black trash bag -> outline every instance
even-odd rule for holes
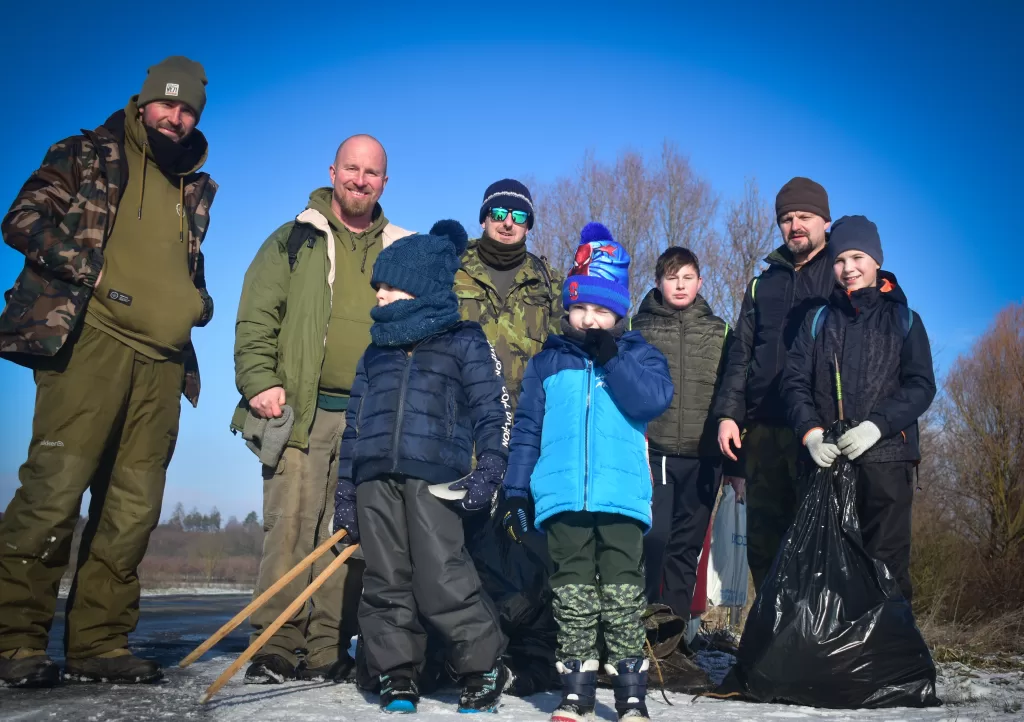
[[[502,630],[508,639],[505,662],[515,675],[515,683],[508,692],[516,696],[525,696],[538,692],[560,688],[560,680],[555,666],[556,630],[552,607],[552,594],[549,581],[553,568],[547,549],[546,534],[529,532],[521,545],[513,542],[503,528],[499,515],[478,514],[464,518],[467,545],[485,591],[495,603],[500,616]]]
[[[888,569],[864,552],[856,507],[856,473],[850,462],[842,456],[828,469],[815,468],[804,480],[805,495],[747,619],[735,666],[713,696],[740,696],[763,702],[784,702],[824,708],[928,707],[941,704],[935,693],[936,669],[910,609]],[[825,437],[832,442],[852,424],[838,421]]]

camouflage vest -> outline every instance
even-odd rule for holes
[[[103,261],[102,250],[118,210],[127,170],[121,141],[105,125],[58,142],[50,148],[40,168],[26,182],[3,221],[4,242],[26,255],[25,265],[12,288],[4,294],[6,305],[0,317],[0,356],[30,367],[34,356],[55,356],[81,321],[92,292],[92,285]],[[200,247],[209,225],[209,210],[218,186],[205,172],[189,177],[184,193],[189,249],[188,260],[190,274],[203,299],[204,313],[199,325],[204,325],[212,315],[213,303],[205,289],[204,267]],[[191,342],[182,352],[185,369],[184,394],[195,407],[200,387],[198,364]]]
[[[491,279],[488,269],[479,257],[476,241],[472,241],[462,258],[462,267],[456,274],[453,288],[460,300],[460,312],[463,319],[479,323],[496,352],[501,364],[513,408],[517,402],[521,384],[528,361],[540,351],[549,334],[558,334],[563,310],[561,299],[561,279],[555,276],[546,260],[530,253],[517,273],[507,297],[501,299]]]

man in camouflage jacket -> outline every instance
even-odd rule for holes
[[[462,258],[462,267],[456,274],[454,289],[460,300],[460,308],[463,319],[480,323],[501,364],[514,408],[518,399],[520,386],[528,360],[538,353],[550,333],[558,334],[563,313],[561,298],[562,279],[555,274],[546,260],[526,251],[526,236],[535,219],[532,198],[526,186],[516,180],[504,179],[491,184],[486,190],[479,216],[483,231],[481,238],[471,242]]]
[[[25,264],[0,313],[0,356],[33,369],[37,394],[28,459],[19,472],[21,484],[0,523],[0,681],[19,686],[51,686],[61,678],[46,652],[61,578],[69,562],[71,539],[86,488],[92,495],[75,578],[66,607],[66,674],[80,681],[151,682],[163,676],[159,664],[134,657],[127,649],[127,635],[137,627],[140,590],[137,570],[159,517],[166,474],[177,436],[181,393],[197,405],[200,379],[190,329],[208,324],[214,307],[205,285],[202,245],[217,184],[199,170],[206,158],[207,140],[195,127],[206,103],[206,77],[201,64],[176,55],[150,68],[141,92],[97,129],[57,142],[25,184],[2,223],[3,241],[25,255]]]

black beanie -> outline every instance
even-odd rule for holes
[[[842,216],[832,224],[829,242],[826,246],[833,260],[845,251],[856,250],[864,252],[876,261],[880,267],[883,263],[883,255],[880,238],[876,224],[862,215]]]
[[[153,101],[180,101],[194,110],[198,122],[206,103],[206,90],[207,80],[203,66],[199,63],[183,56],[171,56],[155,65],[150,67],[138,97],[137,104],[140,108]]]
[[[435,223],[428,234],[414,234],[395,241],[380,252],[374,264],[370,284],[375,287],[381,282],[419,298],[440,292],[451,291],[455,274],[461,266],[461,256],[467,247],[468,237],[463,225],[453,220],[442,220]]]
[[[793,211],[805,211],[813,213],[823,218],[827,221],[831,221],[828,197],[827,193],[823,186],[812,180],[804,177],[794,177],[782,187],[776,198],[776,214],[777,220],[787,213]]]
[[[509,210],[520,210],[528,213],[527,224],[527,230],[532,229],[534,222],[534,208],[531,194],[527,187],[519,181],[512,179],[503,179],[491,184],[485,191],[479,215],[479,222],[483,223],[488,211],[492,208],[497,207],[505,208]]]

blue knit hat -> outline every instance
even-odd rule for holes
[[[880,237],[876,224],[862,215],[844,216],[832,223],[827,247],[832,259],[849,250],[860,250],[872,258],[881,266],[883,262],[883,255]]]
[[[468,237],[462,225],[454,220],[442,220],[435,223],[428,234],[414,234],[397,240],[382,250],[374,264],[370,284],[376,288],[381,282],[417,297],[421,297],[452,290],[455,274],[461,266],[460,257],[467,247]]]
[[[609,230],[602,223],[587,223],[581,232],[581,240],[575,255],[573,266],[563,285],[563,304],[567,311],[572,304],[589,303],[605,307],[622,317],[627,315],[630,304],[628,268],[629,270],[630,256],[623,246],[614,240]]]

